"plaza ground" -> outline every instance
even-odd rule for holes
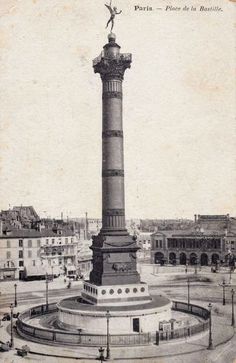
[[[208,340],[208,334],[196,336],[186,341],[182,340],[173,342],[167,344],[163,342],[158,346],[111,348],[112,357],[111,361],[132,362],[183,363],[208,363],[212,362],[221,363],[232,363],[236,357],[236,340],[231,324],[231,289],[236,287],[236,273],[232,275],[231,285],[226,288],[226,305],[222,306],[222,287],[218,285],[224,280],[227,284],[230,279],[229,271],[225,270],[220,273],[212,273],[208,267],[203,268],[195,274],[193,270],[189,270],[187,274],[178,268],[168,268],[162,267],[157,274],[154,268],[148,265],[141,265],[141,272],[142,280],[148,282],[152,294],[158,294],[160,290],[167,294],[171,299],[187,301],[187,278],[190,278],[190,296],[191,302],[206,307],[210,301],[213,305],[213,342],[216,348],[212,351],[207,350]],[[76,348],[46,346],[31,342],[27,342],[31,350],[39,354],[29,354],[26,359],[30,362],[73,362],[78,361],[87,362],[94,361],[98,355],[98,349],[81,347]],[[36,281],[26,282],[18,281],[18,305],[15,311],[21,311],[31,306],[40,304],[45,302],[45,281]],[[82,281],[73,282],[71,290],[67,288],[63,278],[58,278],[49,284],[49,301],[56,301],[67,296],[75,295],[81,291]],[[0,301],[1,306],[0,313],[9,312],[9,304],[14,301],[14,281],[10,282],[0,282],[0,288],[1,292]],[[23,358],[16,356],[16,350],[1,354],[0,362],[17,362]],[[0,329],[0,341],[9,341],[9,321],[5,321]],[[15,347],[22,347],[26,342],[19,337],[15,337]],[[42,357],[42,353],[47,355]],[[54,355],[62,356],[60,358]]]

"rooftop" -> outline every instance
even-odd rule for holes
[[[0,239],[23,238],[32,238],[51,237],[63,237],[72,236],[75,234],[70,230],[60,230],[60,234],[57,233],[50,229],[42,229],[41,231],[33,229],[12,229],[5,231],[6,232],[1,235],[0,234]]]

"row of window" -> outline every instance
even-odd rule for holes
[[[23,267],[24,265],[24,261],[19,261],[19,267]],[[32,266],[36,266],[36,261],[34,260],[32,260]]]
[[[66,236],[65,241],[66,244],[70,242],[72,243],[73,243],[73,237],[70,238],[70,240],[69,242],[69,237],[68,239]],[[53,237],[51,240],[51,244],[55,244],[55,240]],[[48,245],[50,241],[49,239],[46,239],[46,244]],[[58,244],[62,244],[62,240],[60,239],[59,238]]]
[[[70,240],[67,236],[65,239],[65,243],[69,243],[69,242],[73,243],[73,237],[70,238]],[[32,248],[32,240],[28,240],[27,243],[28,248]],[[19,247],[22,248],[23,248],[23,239],[19,239]],[[11,248],[11,240],[7,240],[7,248]],[[41,245],[41,241],[39,238],[37,241],[37,247],[40,247]],[[53,244],[55,244],[55,240],[53,237],[51,240],[52,245]],[[50,240],[50,239],[47,238],[46,240],[46,244],[49,244]],[[59,242],[57,243],[61,244],[62,242],[61,238],[59,238]]]
[[[44,250],[44,253],[47,255],[62,255],[62,251],[63,253],[65,250],[65,254],[74,254],[74,248],[72,247],[69,248],[71,249],[61,250],[63,251],[56,249],[56,247],[55,246],[55,250],[48,249]],[[19,250],[18,253],[18,258],[24,258],[24,252],[23,250]],[[6,251],[6,258],[9,259],[12,257],[11,252],[12,251]],[[32,250],[27,250],[28,258],[31,258],[32,256]],[[41,253],[41,249],[37,250],[37,257],[40,257]]]
[[[24,261],[19,261],[19,267],[23,267],[24,265]],[[35,260],[32,260],[32,266],[35,266],[36,264]]]
[[[18,258],[24,258],[24,254],[22,250],[20,250],[18,254]],[[6,254],[6,258],[9,259],[13,256],[11,256],[11,251],[7,251]],[[26,251],[28,252],[28,258],[31,258],[32,256],[32,251],[30,250]],[[40,257],[40,250],[37,251],[37,256]]]
[[[22,260],[20,260],[18,264],[19,264],[19,267],[23,267],[24,265],[24,261]],[[32,260],[32,266],[36,266],[36,260]],[[50,267],[51,265],[51,260],[48,260],[48,263]],[[60,259],[59,261],[59,265],[62,265],[62,261]],[[9,263],[7,264],[11,263],[11,261],[6,261]],[[42,260],[41,263],[42,264],[43,264]]]
[[[27,242],[28,242],[27,244],[28,248],[32,248],[32,240],[28,240]],[[18,243],[19,247],[22,248],[23,248],[23,241],[21,238]],[[11,248],[11,241],[9,240],[7,240],[7,248]],[[37,240],[37,247],[40,247],[41,245],[41,240]]]
[[[193,240],[177,239],[172,238],[168,239],[168,248],[182,248],[197,249],[201,248],[212,249],[220,249],[221,247],[221,243],[220,239],[199,239]]]

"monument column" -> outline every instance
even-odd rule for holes
[[[120,54],[120,46],[115,41],[115,35],[111,33],[108,36],[109,43],[104,46],[104,50],[100,56],[94,60],[94,69],[95,73],[100,73],[103,86],[103,121],[102,144],[102,233],[107,234],[126,233],[125,222],[124,180],[124,167],[123,144],[122,106],[122,83],[125,69],[130,67],[131,61],[131,54]]]
[[[125,71],[131,65],[131,54],[120,53],[120,47],[116,42],[115,34],[111,33],[108,36],[108,43],[104,46],[101,54],[93,62],[93,66],[95,73],[99,73],[102,81],[102,95],[103,103],[102,120],[103,124],[102,131],[102,227],[99,235],[93,237],[93,243],[91,247],[93,251],[93,269],[90,275],[90,283],[101,285],[114,285],[139,283],[140,277],[136,268],[136,253],[138,249],[135,238],[129,235],[125,225],[124,171],[123,139],[122,104],[122,83]]]

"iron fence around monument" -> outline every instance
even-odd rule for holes
[[[188,313],[198,316],[204,319],[205,320],[209,319],[210,314],[208,309],[207,311],[207,309],[197,305],[185,303],[186,302],[173,301],[172,304],[172,310],[181,312]]]
[[[76,332],[72,332],[55,329],[37,327],[28,323],[29,320],[37,316],[55,312],[58,310],[56,303],[45,305],[40,305],[27,310],[19,315],[16,325],[18,333],[30,340],[43,342],[49,344],[79,345],[84,346],[102,346],[106,345],[107,341],[106,335],[85,334],[80,331]],[[189,304],[182,302],[173,301],[172,309],[178,311],[196,315],[200,317],[204,320],[195,325],[170,330],[166,332],[160,330],[155,332],[134,334],[130,334],[110,335],[110,342],[111,346],[129,346],[155,344],[159,345],[162,342],[177,339],[190,337],[194,335],[208,330],[209,326],[209,311],[206,309],[196,305]]]
[[[43,328],[34,327],[18,319],[16,326],[17,326],[17,330],[20,335],[27,336],[30,340],[37,341],[50,342],[56,344],[62,344],[88,346],[101,346],[106,345],[107,341],[107,335],[97,335],[87,334],[75,333],[64,331],[55,330]],[[150,333],[141,333],[143,334],[110,335],[110,344],[114,346],[141,345],[145,345],[154,342]]]
[[[175,339],[187,338],[193,336],[193,335],[201,333],[208,330],[209,326],[209,322],[207,321],[205,322],[201,322],[197,324],[192,326],[175,329],[165,332],[160,331],[156,333],[158,334],[157,335],[156,339],[158,342],[158,338],[160,341],[166,341],[170,340]],[[156,342],[157,344],[159,343],[157,342]],[[159,338],[158,336],[159,333]]]
[[[31,308],[25,312],[23,314],[27,312],[28,312],[29,316],[30,317],[39,316],[37,315],[42,315],[50,313],[57,312],[58,308],[57,307],[57,303],[53,303],[46,305],[47,304],[43,305],[35,306],[36,307]],[[21,315],[22,317],[22,313]]]

